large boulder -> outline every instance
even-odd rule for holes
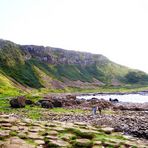
[[[45,108],[53,108],[53,104],[51,102],[47,101],[42,101],[41,104],[42,107]]]
[[[53,99],[52,102],[53,106],[56,107],[62,107],[63,105],[62,106],[62,101],[57,99]]]
[[[11,107],[16,108],[18,108],[25,107],[26,103],[24,102],[26,102],[26,98],[23,96],[19,96],[19,97],[11,99],[10,102]]]

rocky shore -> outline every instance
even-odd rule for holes
[[[138,139],[131,137],[125,136],[121,133],[117,132],[112,128],[108,127],[101,127],[93,126],[87,123],[77,122],[72,123],[68,122],[52,121],[53,122],[47,121],[36,121],[29,119],[23,118],[25,119],[21,119],[17,117],[16,118],[13,114],[7,115],[2,114],[4,115],[0,115],[0,148],[77,148],[81,147],[86,148],[100,148],[105,147],[105,148],[109,147],[116,148],[127,148],[132,147],[143,148],[147,148],[148,146],[148,142]]]
[[[99,100],[95,98],[88,100],[82,99],[80,100],[75,97],[77,96],[69,95],[65,95],[58,96],[52,95],[54,96],[47,96],[35,102],[22,97],[15,98],[11,100],[7,110],[0,112],[0,138],[1,136],[0,148],[14,148],[6,145],[11,143],[13,138],[24,143],[28,142],[30,138],[30,132],[36,133],[36,139],[30,139],[34,147],[42,147],[46,148],[51,147],[52,143],[56,147],[79,147],[79,142],[85,143],[84,146],[88,142],[88,147],[93,147],[98,146],[98,148],[102,146],[106,147],[110,146],[115,147],[129,147],[133,146],[137,147],[148,147],[148,113],[147,111],[148,107],[147,103],[115,103],[101,99]],[[75,130],[70,131],[70,133],[68,129],[68,134],[73,134],[77,138],[67,140],[61,139],[60,133],[56,133],[56,139],[55,136],[49,134],[40,134],[41,131],[45,131],[47,122],[49,124],[54,124],[53,126],[49,126],[49,130],[59,131],[55,129],[63,129],[64,133],[61,134],[67,134],[67,130],[66,127],[73,128],[77,126],[76,131],[78,127],[78,129],[82,130],[87,129],[90,134],[93,128],[93,132],[101,132],[101,136],[100,133],[95,134],[93,138],[88,138],[81,136],[83,132],[78,134]],[[97,115],[92,115],[92,107],[94,105],[100,108],[101,112],[97,111]],[[23,128],[28,129],[24,133],[16,127],[18,126],[24,126]],[[119,142],[112,142],[116,145],[113,145],[111,141],[106,139],[111,139],[114,137],[114,141],[118,141]],[[95,139],[102,136],[103,133],[103,138],[96,141]],[[133,143],[127,146],[127,141]],[[26,138],[19,136],[23,133]],[[42,139],[37,139],[37,134],[40,138],[42,135]],[[67,145],[61,146],[65,141]],[[102,134],[102,129],[107,129],[111,131],[104,130]],[[38,131],[37,129],[41,127],[43,129]],[[123,138],[125,141],[119,141]],[[11,124],[11,119],[14,121]],[[113,136],[117,134],[117,137]],[[125,140],[124,138],[129,137]],[[118,136],[122,137],[121,139]],[[54,141],[58,141],[57,143]],[[35,125],[38,124],[38,126]]]

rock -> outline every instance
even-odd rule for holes
[[[82,147],[89,148],[92,146],[92,142],[90,140],[86,139],[76,139],[75,144],[74,142],[74,146],[78,147]]]
[[[62,106],[62,101],[60,101],[57,99],[53,99],[52,102],[53,106],[56,107],[62,107],[63,105]]]
[[[33,133],[29,132],[28,134],[28,138],[35,140],[43,140],[45,138],[43,136],[39,136],[37,133]]]
[[[37,145],[41,145],[45,144],[44,140],[34,140],[34,141]]]
[[[67,148],[71,145],[67,142],[62,140],[50,140],[46,143],[48,143],[48,146],[52,148],[53,147],[58,147]]]
[[[24,132],[20,132],[20,134],[19,132],[17,136],[22,139],[27,139],[28,137],[26,133]]]
[[[48,139],[57,140],[59,138],[57,136],[47,135],[46,138]]]
[[[53,108],[53,104],[51,102],[47,101],[43,101],[41,104],[42,107],[45,108]]]
[[[106,128],[101,128],[101,130],[107,134],[111,134],[114,130],[114,128],[108,127],[104,127]]]
[[[0,115],[0,119],[5,118],[7,119],[11,116],[7,115],[2,115],[4,114]]]
[[[8,137],[9,137],[9,131],[0,130],[0,140],[2,140]]]
[[[56,136],[57,136],[58,132],[56,131],[51,131],[50,130],[49,135]]]
[[[68,133],[64,134],[61,138],[62,139],[65,141],[71,142],[70,141],[70,140],[75,139],[76,139],[76,136],[75,135],[70,133]]]
[[[26,99],[25,103],[27,104],[25,105],[31,105],[35,103],[31,100],[27,99]]]
[[[94,140],[93,145],[101,145],[103,143],[100,141],[95,141]]]
[[[8,140],[10,144],[21,144],[19,143],[24,144],[27,143],[23,140],[17,137],[12,137]]]
[[[8,128],[12,127],[12,124],[10,123],[2,123],[0,124],[3,128],[7,127],[5,128],[9,127]]]
[[[58,132],[63,132],[65,129],[61,127],[53,127],[52,130],[54,130]]]
[[[28,130],[30,132],[36,132],[43,131],[45,130],[39,127],[34,128],[36,127],[34,127]]]
[[[14,108],[18,108],[25,107],[26,103],[25,105],[26,98],[23,96],[19,96],[19,97],[11,99],[10,102],[11,107]]]
[[[7,139],[6,143],[5,141],[2,147],[3,148],[35,148],[35,146],[28,144],[23,140],[17,137],[12,137],[8,139]]]

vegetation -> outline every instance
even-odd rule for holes
[[[125,76],[127,80],[128,83],[136,84],[135,83],[147,84],[148,80],[148,75],[147,75],[143,72],[139,71],[137,72],[130,72]]]
[[[76,64],[71,62],[71,64],[59,62],[54,64],[49,62],[45,62],[44,60],[38,60],[44,56],[46,57],[50,56],[58,59],[63,57],[68,51],[60,49],[52,50],[49,52],[45,50],[41,51],[38,53],[30,51],[31,52],[22,50],[22,47],[9,41],[1,40],[0,53],[0,97],[11,96],[16,96],[22,94],[26,94],[26,90],[30,92],[30,87],[32,94],[35,90],[39,94],[51,92],[55,93],[68,92],[101,92],[106,91],[110,92],[123,91],[128,91],[139,90],[140,87],[146,88],[148,84],[148,75],[143,72],[139,71],[132,70],[125,67],[112,62],[103,56],[93,55],[92,57],[95,59],[86,59],[89,60],[96,60],[96,62],[89,64],[84,65],[85,54],[81,53],[77,53],[78,58],[81,64]],[[90,88],[85,89],[78,87],[80,86],[71,87],[68,85],[63,88],[58,88],[58,84],[65,83],[65,79],[70,81],[74,81],[87,82],[91,84]],[[104,86],[100,87],[92,84],[95,80],[99,80],[99,81],[104,83]],[[115,81],[119,82],[120,87],[115,87],[114,82]],[[53,87],[54,80],[55,81],[57,88]],[[70,59],[74,59],[71,54]],[[23,86],[26,89],[22,89]]]

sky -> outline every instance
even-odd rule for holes
[[[19,44],[31,44],[49,46],[62,48],[71,50],[91,52],[91,53],[102,54],[109,58],[111,60],[119,64],[127,66],[135,69],[139,69],[148,73],[147,59],[148,53],[148,0],[0,0],[0,38],[12,41]]]

